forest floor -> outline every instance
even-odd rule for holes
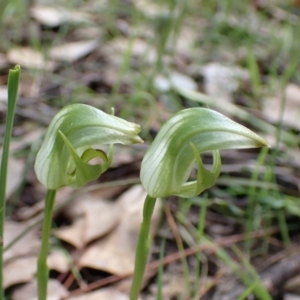
[[[40,244],[41,226],[46,188],[37,180],[33,168],[34,160],[47,127],[60,108],[72,103],[86,103],[109,113],[114,106],[116,116],[141,125],[144,144],[131,146],[116,145],[112,167],[96,181],[79,190],[61,188],[57,195],[48,264],[51,269],[48,299],[99,300],[129,300],[130,279],[133,272],[135,249],[145,195],[139,179],[140,163],[148,147],[165,120],[179,110],[189,107],[210,107],[245,125],[266,139],[271,148],[267,149],[221,151],[222,172],[215,186],[193,199],[170,197],[157,203],[152,225],[152,251],[141,296],[141,300],[197,300],[273,299],[300,300],[300,204],[299,193],[300,155],[299,149],[300,111],[300,1],[226,1],[208,0],[198,1],[102,0],[52,1],[46,0],[26,1],[20,0],[0,2],[0,151],[5,127],[8,70],[17,64],[21,65],[22,72],[11,147],[7,188],[7,202],[4,241],[4,282],[7,300],[36,300],[36,262]],[[204,164],[211,165],[211,153],[203,153]]]

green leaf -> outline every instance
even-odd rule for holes
[[[49,189],[57,189],[64,186],[71,185],[75,187],[80,187],[88,182],[97,178],[110,166],[112,159],[112,146],[115,143],[128,144],[141,143],[142,141],[138,135],[141,129],[139,125],[128,122],[115,116],[109,115],[100,110],[85,104],[74,104],[64,108],[57,113],[48,128],[45,138],[36,158],[35,167],[35,171],[38,179]],[[92,149],[96,146],[106,144],[111,145],[107,156],[102,150]],[[95,157],[100,157],[104,162],[100,165],[91,165],[87,163]]]
[[[140,175],[142,183],[145,189],[151,197],[163,197],[171,195],[177,195],[183,197],[193,197],[197,195],[214,184],[219,175],[221,167],[221,162],[218,150],[225,149],[263,147],[267,146],[266,141],[247,128],[212,110],[204,108],[191,108],[179,112],[172,117],[164,124],[148,150],[142,162]],[[209,151],[213,151],[214,163],[211,173],[205,169],[201,160],[200,154]],[[188,182],[192,166],[195,161],[198,168],[197,181]]]

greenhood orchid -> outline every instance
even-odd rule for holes
[[[172,117],[163,125],[144,157],[141,165],[140,178],[143,186],[148,194],[145,200],[143,212],[143,221],[141,225],[138,241],[135,260],[135,269],[130,294],[130,300],[137,300],[139,295],[150,247],[150,231],[151,217],[155,206],[156,198],[176,195],[186,198],[196,196],[206,189],[214,185],[220,173],[221,167],[221,162],[219,150],[224,149],[264,147],[268,146],[266,141],[250,130],[243,126],[238,124],[221,114],[209,109],[203,108],[191,108],[180,111]],[[209,151],[213,151],[213,166],[211,171],[206,170],[201,159],[200,154]],[[193,165],[195,161],[198,169],[196,181],[188,181]]]
[[[35,169],[38,179],[49,189],[57,189],[64,186],[71,185],[78,188],[84,185],[88,182],[97,178],[110,166],[112,158],[112,148],[107,154],[101,150],[97,150],[91,147],[101,144],[107,144],[111,145],[115,143],[128,144],[141,143],[142,141],[138,135],[141,129],[139,125],[128,122],[115,116],[106,114],[102,111],[90,106],[82,104],[74,104],[61,109],[51,122],[40,150],[37,155],[35,165]],[[96,157],[103,159],[103,164],[91,165],[87,162]]]
[[[108,169],[112,161],[113,143],[130,144],[139,143],[143,142],[138,135],[141,129],[139,125],[132,123],[126,121],[113,115],[109,115],[93,107],[83,104],[74,104],[61,109],[53,119],[49,127],[35,161],[35,170],[37,177],[48,189],[45,198],[45,212],[43,221],[42,236],[42,242],[37,264],[38,300],[47,300],[47,288],[49,273],[49,269],[47,265],[47,260],[49,245],[49,238],[52,221],[52,214],[55,200],[56,190],[65,186],[71,186],[78,188],[97,178]],[[107,154],[102,150],[92,148],[100,144],[104,144],[111,145]],[[99,158],[104,162],[97,164],[89,164],[90,160],[95,158]]]
[[[215,184],[220,172],[221,164],[220,156],[218,150],[225,149],[264,147],[268,144],[259,136],[247,128],[212,110],[204,108],[191,108],[180,111],[168,120],[161,129],[143,159],[140,174],[142,184],[151,197],[163,197],[171,195],[177,195],[183,197],[193,197]],[[200,158],[200,154],[209,151],[213,151],[214,164],[211,172],[205,169]],[[197,181],[188,181],[193,164],[195,160],[198,168]]]

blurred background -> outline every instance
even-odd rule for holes
[[[141,125],[144,144],[131,147],[116,146],[113,166],[96,182],[78,191],[67,188],[60,190],[57,197],[49,258],[48,263],[50,267],[49,299],[83,299],[124,300],[129,299],[130,276],[133,270],[134,254],[145,193],[139,183],[139,170],[142,157],[165,120],[181,109],[191,107],[210,107],[243,124],[265,138],[272,148],[262,150],[222,151],[222,172],[216,186],[193,199],[170,198],[161,200],[154,214],[152,233],[153,239],[152,253],[141,299],[145,300],[202,299],[227,300],[242,299],[265,299],[300,300],[299,218],[300,214],[299,185],[300,157],[299,153],[300,105],[300,2],[283,0],[224,1],[212,0],[109,0],[52,1],[48,0],[0,0],[0,150],[2,146],[6,111],[8,70],[18,63],[22,66],[22,73],[13,134],[7,192],[7,217],[4,240],[5,256],[4,277],[8,300],[36,299],[35,279],[36,259],[40,244],[40,230],[45,189],[36,179],[33,169],[34,160],[47,126],[60,108],[72,103],[87,103],[109,113],[114,106],[116,116]],[[211,153],[204,153],[203,159],[208,168],[212,161]]]

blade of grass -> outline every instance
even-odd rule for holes
[[[243,282],[246,286],[251,287],[254,281],[255,284],[253,288],[253,292],[258,299],[265,300],[272,300],[272,298],[268,291],[263,284],[258,274],[251,264],[245,257],[241,251],[235,245],[231,248],[241,261],[243,265],[246,269],[247,271],[241,278]]]
[[[7,115],[5,131],[3,149],[1,162],[0,177],[0,237],[3,238],[4,232],[5,209],[6,193],[7,172],[8,168],[9,153],[9,149],[12,132],[15,111],[17,99],[18,89],[20,77],[20,67],[18,64],[14,69],[9,71],[8,82],[8,96]],[[3,278],[3,247],[0,247],[0,299],[4,299]]]
[[[251,83],[253,92],[255,99],[256,102],[258,102],[258,100],[261,95],[261,89],[262,91],[261,82],[261,77],[258,64],[253,52],[253,50],[250,46],[248,49],[247,58],[248,70],[249,68]]]
[[[287,247],[291,245],[291,242],[289,234],[289,229],[286,222],[286,215],[285,210],[279,209],[277,212],[278,222],[281,234],[285,247]]]
[[[243,300],[247,299],[247,298],[253,291],[255,287],[256,283],[257,282],[255,282],[251,285],[244,291],[243,292],[239,297],[238,300]]]
[[[266,300],[272,300],[272,298],[261,282],[259,277],[255,271],[251,266],[249,263],[245,263],[245,260],[242,256],[241,258],[243,261],[244,267],[246,264],[247,271],[249,272],[245,272],[241,269],[240,265],[235,262],[222,248],[218,246],[214,243],[207,237],[207,243],[211,243],[212,247],[216,247],[215,249],[215,253],[218,258],[225,264],[239,277],[243,284],[247,286],[248,287],[252,285],[254,280],[256,280],[256,284],[253,290],[253,293],[259,298],[257,299]],[[236,249],[238,249],[235,247],[231,247]]]
[[[245,247],[248,254],[250,254],[251,244],[251,240],[250,235],[253,230],[254,230],[253,225],[254,227],[254,219],[256,215],[255,212],[256,207],[257,191],[257,187],[252,185],[249,189],[248,196],[249,194],[248,201],[247,212],[247,217],[245,229],[246,235],[247,237],[245,243]],[[259,171],[266,158],[267,152],[268,154],[268,150],[269,149],[266,148],[262,149],[256,163],[254,171],[253,170],[251,181],[258,181],[259,177]]]

